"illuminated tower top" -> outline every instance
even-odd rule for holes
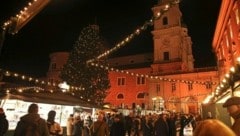
[[[182,25],[181,20],[182,22],[182,14],[179,8],[179,4],[175,4],[177,5],[174,5],[157,20],[154,20],[154,30],[152,31],[154,44],[154,63],[152,67],[154,73],[166,73],[174,71],[190,71],[194,69],[193,63],[194,61],[192,53],[192,43],[191,39],[188,35],[188,31],[186,27]],[[159,11],[163,10],[169,2],[169,0],[160,0],[157,5],[152,8],[153,13],[156,17]]]

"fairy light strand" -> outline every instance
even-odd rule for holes
[[[7,70],[0,69],[2,73],[2,75],[8,77],[12,77],[27,81],[35,84],[42,85],[46,85],[50,87],[57,87],[58,83],[54,82],[51,82],[42,80],[29,76],[28,76],[21,74],[13,72],[11,72]],[[69,90],[85,90],[84,88],[73,86],[70,85],[69,88]]]
[[[213,85],[217,84],[216,82],[208,81],[201,81],[185,80],[177,79],[167,78],[159,76],[154,76],[146,74],[142,74],[138,73],[130,72],[126,70],[121,70],[116,68],[110,67],[109,67],[102,65],[92,62],[91,65],[92,66],[93,66],[106,69],[106,70],[122,73],[127,74],[133,76],[139,77],[143,77],[153,79],[157,79],[162,81],[171,82],[177,82],[189,84],[200,84],[204,85],[209,84]]]
[[[121,48],[125,46],[126,46],[127,42],[128,43],[134,38],[140,34],[145,30],[148,29],[146,28],[153,25],[153,20],[157,20],[161,18],[163,14],[169,10],[172,6],[178,4],[179,2],[179,0],[175,0],[165,5],[165,7],[156,14],[157,15],[153,17],[149,20],[145,22],[142,26],[137,29],[132,33],[125,38],[125,39],[118,43],[112,48],[108,50],[94,58],[87,60],[87,63],[90,63],[100,59],[109,55]]]

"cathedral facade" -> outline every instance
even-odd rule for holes
[[[207,96],[213,92],[218,83],[219,76],[216,67],[194,68],[194,58],[192,52],[192,43],[191,38],[188,34],[188,29],[182,22],[181,12],[178,5],[175,5],[159,19],[153,21],[154,28],[152,32],[153,44],[154,50],[152,53],[140,54],[115,58],[112,58],[108,60],[110,67],[121,69],[119,70],[109,70],[109,76],[111,87],[108,91],[108,94],[104,101],[105,102],[110,104],[113,108],[134,109],[138,108],[148,110],[160,111],[167,110],[176,112],[191,113],[199,113],[202,102]],[[66,52],[57,52],[50,55],[50,66],[47,74],[49,81],[61,81],[59,78],[60,71],[68,56]],[[154,15],[164,8],[166,1],[162,1],[155,5],[152,9]],[[121,70],[127,71],[128,72],[121,72]],[[66,59],[62,59],[63,56]]]

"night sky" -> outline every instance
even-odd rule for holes
[[[35,77],[40,77],[45,76],[49,66],[49,54],[53,52],[62,51],[71,51],[72,48],[79,35],[82,28],[91,24],[95,24],[99,25],[101,34],[108,43],[108,48],[112,47],[129,35],[151,18],[152,14],[151,8],[157,3],[157,0],[123,0],[119,1],[107,0],[50,0],[51,2],[38,14],[29,22],[15,35],[6,34],[0,57],[0,64],[1,68],[15,72]],[[193,43],[193,53],[195,60],[195,67],[204,67],[216,65],[215,56],[212,51],[212,41],[221,1],[219,0],[182,0],[180,4],[180,10],[182,11],[183,19],[186,24]],[[151,33],[153,28],[150,27],[134,39],[124,47],[113,54],[115,56],[120,56],[153,51],[153,43]],[[27,4],[26,0],[2,0],[0,7],[0,20],[1,26],[10,16],[14,16]]]

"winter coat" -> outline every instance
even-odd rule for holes
[[[73,117],[69,117],[67,121],[67,136],[68,136],[72,135],[73,129],[74,118]]]
[[[108,126],[106,122],[104,121],[97,121],[95,122],[94,122],[90,128],[90,133],[93,134],[98,128],[97,135],[98,136],[109,136],[110,135]]]
[[[72,135],[75,136],[82,136],[83,126],[83,121],[79,120],[78,121],[74,123],[73,127],[73,131]]]
[[[155,123],[154,127],[155,125],[154,130],[155,128],[155,135],[158,136],[169,136],[169,128],[167,122],[165,121],[161,118],[159,118]]]
[[[239,114],[239,118],[235,119],[235,121],[231,128],[235,133],[237,136],[240,136],[240,116]]]
[[[41,118],[40,119],[40,115],[35,113],[31,113],[27,114],[21,117],[20,120],[17,125],[14,133],[14,136],[22,136],[23,131],[26,131],[26,125],[27,127],[29,123],[32,126],[36,126],[37,130],[39,136],[49,136],[49,134],[47,124],[45,120]]]
[[[0,136],[2,136],[7,132],[9,125],[9,124],[4,113],[1,113],[0,116]]]
[[[124,123],[121,121],[117,121],[113,122],[113,123],[110,129],[110,136],[125,136]]]

